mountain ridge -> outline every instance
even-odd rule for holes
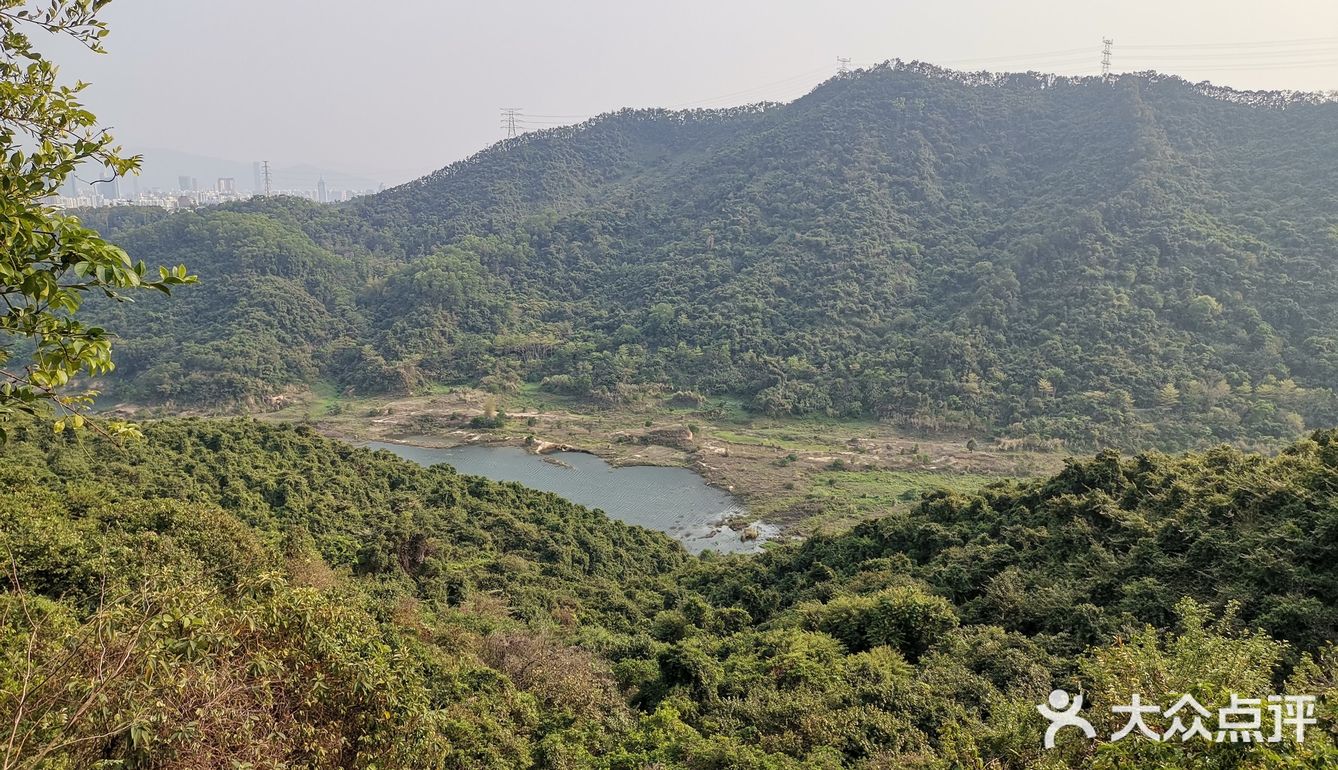
[[[263,199],[187,217],[264,219],[350,267],[336,275],[307,277],[324,303],[352,319],[344,332],[297,340],[297,354],[312,361],[283,373],[245,372],[237,393],[177,394],[180,400],[238,401],[323,376],[362,393],[379,378],[392,391],[434,381],[512,389],[525,380],[596,399],[654,386],[743,395],[759,412],[863,415],[1094,444],[1189,446],[1218,441],[1281,440],[1338,420],[1332,385],[1338,370],[1338,311],[1323,299],[1338,288],[1338,275],[1324,257],[1337,252],[1338,145],[1322,128],[1338,108],[1318,95],[1232,92],[1161,76],[1074,79],[1035,75],[974,75],[912,65],[897,65],[834,78],[793,103],[717,111],[623,110],[582,124],[511,139],[414,182],[334,208]],[[174,252],[153,224],[120,233],[130,253],[152,260]],[[179,241],[187,261],[205,277],[228,256],[198,237]],[[566,341],[543,361],[510,361],[505,352],[515,340]],[[189,341],[199,337],[188,298],[160,318]],[[122,367],[132,384],[155,364],[137,359]],[[348,379],[358,360],[391,375]],[[135,337],[138,308],[115,325]]]

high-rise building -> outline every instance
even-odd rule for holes
[[[253,163],[253,184],[252,193],[259,195],[264,191],[264,183],[262,166],[261,162],[258,161]]]
[[[321,177],[318,182],[318,202],[325,203],[329,202],[327,187],[325,180]]]
[[[106,200],[116,200],[120,198],[120,192],[119,179],[113,178],[109,180],[99,182],[94,185],[96,193]]]
[[[192,183],[192,179],[188,176],[183,175],[178,177],[178,191],[192,191],[195,189]]]
[[[221,194],[235,194],[236,188],[235,178],[219,178],[217,182],[217,192]]]

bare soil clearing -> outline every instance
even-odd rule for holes
[[[356,442],[387,441],[434,447],[487,444],[520,446],[541,454],[559,451],[590,452],[616,465],[650,465],[690,467],[716,486],[743,498],[752,518],[783,525],[791,537],[833,531],[913,503],[921,493],[939,489],[969,493],[991,483],[1053,472],[1063,464],[1062,452],[1003,448],[981,435],[913,435],[881,422],[823,419],[778,419],[746,414],[726,402],[695,408],[652,403],[606,407],[529,390],[501,396],[462,387],[428,395],[373,399],[343,399],[313,394],[291,397],[286,408],[263,415],[263,419],[310,422],[323,432]],[[497,411],[505,414],[497,427],[476,427]]]

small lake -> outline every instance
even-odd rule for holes
[[[548,491],[585,506],[600,509],[614,519],[667,533],[682,542],[689,552],[698,553],[708,549],[720,552],[754,552],[761,549],[761,541],[778,534],[776,527],[759,523],[760,540],[745,541],[723,522],[746,513],[740,501],[723,491],[709,486],[701,476],[686,468],[647,466],[613,467],[599,457],[583,453],[561,452],[539,456],[518,447],[463,446],[443,449],[368,441],[367,448],[386,450],[423,465],[449,464],[462,474],[477,475],[500,481],[514,481],[531,488]]]

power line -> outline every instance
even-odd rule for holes
[[[1131,62],[1136,66],[1151,65],[1160,62],[1189,65],[1199,62],[1220,61],[1257,65],[1296,66],[1309,66],[1329,63],[1326,54],[1338,55],[1338,36],[1287,40],[1175,45],[1121,45],[1121,62]],[[1090,54],[1091,49],[1078,48],[1022,54],[989,56],[964,59],[927,60],[936,65],[952,67],[1058,67],[1089,62],[1088,58],[1074,54]],[[1105,58],[1105,37],[1100,54]],[[1236,67],[1223,67],[1219,69],[1240,69]]]
[[[1249,66],[1248,71],[1267,70],[1286,70],[1307,67],[1338,65],[1338,57],[1331,58],[1296,62],[1258,64]],[[1197,72],[1219,72],[1228,71],[1239,72],[1243,68],[1234,65],[1218,64],[1203,66],[1186,65],[1182,65],[1183,70]]]
[[[584,120],[591,119],[590,115],[529,114],[516,107],[502,107],[501,112],[501,127],[506,130],[508,138],[514,137],[528,129],[533,130],[569,125],[571,119]],[[690,106],[700,106],[745,95],[768,91],[778,87],[791,85],[799,81],[810,80],[830,70],[824,67],[753,87],[690,102],[667,106],[663,109],[678,109]],[[852,60],[846,59],[847,64]]]
[[[1070,57],[1079,54],[1091,55],[1091,48],[1078,48],[1027,54],[1003,55],[978,57],[963,59],[937,61],[936,64],[941,65],[970,64],[980,62],[993,62],[1017,60],[1045,59],[1063,56]]]
[[[827,67],[822,68],[750,88],[728,93],[713,97],[667,106],[666,109],[676,109],[719,101],[738,96],[765,90],[781,85],[792,83],[799,80],[809,79],[831,71]]]
[[[1005,72],[1040,71],[1055,70],[1074,67],[1080,64],[1082,69],[1099,69],[1099,64],[1094,61],[1092,51],[1088,55],[1060,60],[1034,62],[1002,63],[993,64],[989,63],[984,63],[976,65],[934,65],[962,71],[982,71]]]
[[[1333,43],[1338,44],[1338,37],[1321,37],[1319,38],[1307,38],[1287,40],[1234,42],[1171,44],[1124,45],[1121,49],[1138,50],[1170,49],[1179,50],[1193,49],[1252,48],[1286,47],[1295,45]]]
[[[1147,60],[1162,61],[1188,61],[1192,62],[1205,61],[1260,62],[1258,63],[1285,62],[1291,59],[1302,59],[1338,55],[1338,46],[1323,48],[1301,49],[1289,51],[1195,54],[1191,53],[1176,54],[1172,53],[1164,54],[1150,53],[1136,54],[1131,58],[1141,61]]]
[[[263,166],[263,173],[264,193],[265,197],[271,197],[271,185],[272,179],[270,165],[269,161],[266,160],[262,162]]]
[[[1285,40],[1221,43],[1121,45],[1121,62],[1152,69],[1157,62],[1169,62],[1194,71],[1239,71],[1245,64],[1250,69],[1281,69],[1338,64],[1338,36]],[[1083,47],[1029,53],[931,61],[927,63],[948,67],[997,65],[1003,67],[1054,68],[1080,66],[1081,70],[1091,73],[1093,48]],[[790,95],[796,82],[813,79],[831,70],[821,68],[751,87],[700,99],[664,106],[669,110],[706,106],[740,97],[769,93]],[[501,108],[502,126],[511,138],[523,131],[570,125],[571,120],[588,120],[594,116],[583,114],[525,114],[518,108]],[[1113,66],[1113,38],[1103,37],[1100,52],[1100,74],[1103,79],[1110,80]],[[852,66],[869,67],[878,64],[837,56],[838,73],[847,74]],[[1302,45],[1311,47],[1279,50]]]

